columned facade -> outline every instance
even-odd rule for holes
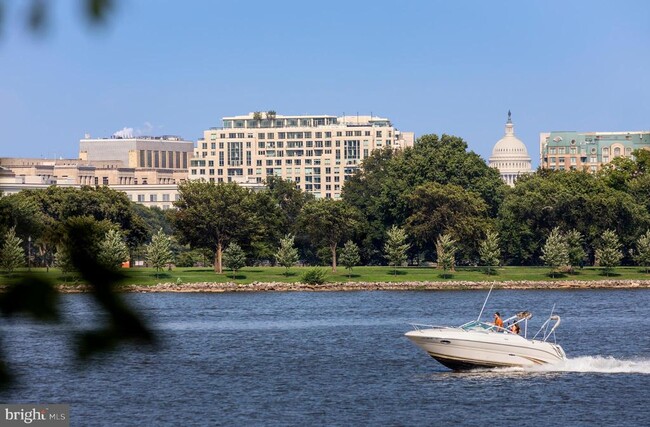
[[[514,133],[514,126],[511,119],[511,114],[509,110],[504,137],[497,142],[493,148],[492,155],[489,159],[489,166],[498,169],[501,177],[506,184],[510,186],[514,186],[515,182],[522,174],[526,174],[532,171],[531,159],[523,142],[516,137]]]

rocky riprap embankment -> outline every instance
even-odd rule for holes
[[[596,288],[611,289],[634,288],[650,288],[650,280],[614,280],[580,281],[568,280],[566,281],[517,281],[495,282],[470,282],[466,281],[430,282],[335,282],[318,285],[299,283],[267,282],[255,282],[248,284],[239,284],[231,282],[221,283],[206,282],[194,283],[162,283],[154,285],[124,285],[115,289],[125,292],[254,292],[276,291],[280,292],[301,291],[354,291],[377,290],[447,290],[470,289],[487,289],[493,285],[498,289],[592,289]],[[89,288],[84,285],[59,285],[59,291],[69,293],[89,292]]]

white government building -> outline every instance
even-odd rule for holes
[[[508,117],[505,129],[505,135],[495,145],[489,160],[489,166],[498,169],[501,177],[506,184],[513,186],[518,177],[523,174],[532,173],[531,159],[524,143],[514,135],[514,126],[511,119],[511,112],[508,110]]]
[[[164,209],[172,208],[174,201],[178,199],[178,184],[187,179],[188,167],[194,148],[194,143],[175,136],[166,135],[157,137],[146,136],[130,137],[92,138],[88,135],[80,141],[79,159],[5,158],[0,158],[0,193],[5,194],[13,194],[25,189],[43,189],[52,185],[68,187],[95,186],[108,186],[116,190],[126,193],[130,200],[150,207],[154,206]]]

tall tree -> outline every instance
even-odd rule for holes
[[[387,260],[389,265],[394,267],[394,275],[397,275],[397,267],[402,265],[407,259],[407,252],[411,245],[407,241],[407,235],[403,228],[394,225],[389,229],[387,231],[387,235],[386,242],[384,246],[384,255]]]
[[[487,275],[492,273],[492,268],[500,265],[501,257],[498,233],[489,230],[486,234],[486,238],[480,243],[479,252],[481,263],[486,266]]]
[[[61,270],[62,274],[66,275],[68,273],[75,270],[75,267],[72,261],[70,254],[65,245],[60,244],[56,249],[56,252],[54,258],[54,265]]]
[[[337,247],[341,241],[346,240],[351,236],[360,228],[361,220],[361,215],[357,210],[343,201],[328,199],[318,199],[305,204],[298,218],[298,228],[308,235],[315,246],[320,246],[324,245],[329,247],[332,257],[332,271],[336,273],[336,264],[337,260],[336,253]]]
[[[268,176],[266,179],[267,192],[281,210],[283,216],[282,225],[283,229],[289,230],[294,225],[301,210],[305,203],[314,199],[313,194],[302,191],[294,181],[286,180],[276,176]]]
[[[236,278],[237,271],[244,267],[246,264],[246,255],[242,248],[237,244],[232,241],[224,251],[223,256],[224,265],[233,271],[233,279],[237,279]]]
[[[275,254],[275,250],[281,238],[288,233],[293,224],[288,222],[280,204],[267,189],[257,192],[251,192],[249,196],[250,201],[247,208],[257,219],[256,222],[255,237],[246,239],[244,235],[237,238],[241,243],[242,248],[249,254],[253,260],[264,261],[273,261]]]
[[[299,259],[298,252],[297,248],[294,247],[294,236],[288,233],[285,237],[280,240],[280,246],[276,254],[276,260],[278,264],[286,268],[285,275],[288,276],[290,267],[294,265]]]
[[[623,256],[621,249],[622,246],[616,234],[613,230],[606,230],[603,234],[599,246],[596,250],[596,265],[603,267],[603,270],[607,276],[612,268],[618,266]]]
[[[15,229],[12,227],[5,233],[3,245],[0,249],[0,268],[7,273],[11,273],[16,269],[24,265],[25,261],[25,254],[22,245],[22,239],[16,236]]]
[[[568,246],[568,250],[569,264],[572,268],[576,266],[583,266],[586,256],[586,251],[584,250],[583,241],[584,240],[582,235],[579,231],[575,229],[571,229],[565,234],[565,238]]]
[[[552,267],[551,275],[554,277],[556,270],[560,267],[568,265],[569,261],[569,248],[565,236],[560,231],[559,227],[555,227],[549,235],[542,249],[542,258],[547,266]]]
[[[636,248],[636,253],[634,258],[637,264],[644,267],[647,274],[650,263],[650,230],[647,230],[646,233],[639,237],[637,241]]]
[[[425,184],[416,188],[411,195],[409,202],[410,215],[406,221],[406,231],[413,237],[420,248],[427,248],[435,244],[437,236],[447,232],[452,233],[459,241],[458,249],[461,256],[468,260],[476,259],[478,254],[478,243],[484,230],[490,226],[487,206],[478,194],[468,191],[457,185],[451,184],[441,184],[433,182]]]
[[[650,216],[642,198],[637,198],[627,193],[609,187],[600,176],[580,171],[562,171],[540,170],[535,173],[521,177],[514,188],[508,192],[499,212],[498,224],[503,247],[505,261],[510,264],[536,264],[540,262],[541,248],[545,239],[554,227],[558,226],[565,230],[575,229],[583,235],[585,247],[592,248],[596,246],[603,232],[613,226],[625,247],[632,248],[638,236],[638,230],[650,228]]]
[[[436,242],[437,262],[438,268],[443,270],[445,272],[449,270],[454,271],[456,247],[455,246],[456,242],[449,233],[444,233],[439,236]]]
[[[173,204],[177,207],[173,220],[179,240],[183,243],[188,243],[195,247],[215,249],[214,269],[218,274],[222,272],[222,251],[232,240],[245,241],[254,241],[258,233],[258,218],[251,208],[252,202],[251,192],[234,183],[215,183],[200,181],[187,181],[179,185],[179,191],[180,199]]]
[[[173,261],[173,254],[171,248],[171,237],[165,234],[161,227],[158,232],[152,236],[151,243],[147,247],[147,259],[151,265],[156,269],[156,274],[168,264]]]
[[[352,268],[360,263],[359,248],[355,243],[350,240],[348,240],[343,247],[341,251],[340,257],[340,261],[343,266],[348,270],[348,278],[351,276]]]
[[[99,262],[108,268],[119,268],[121,264],[129,259],[129,251],[128,247],[124,241],[122,234],[118,231],[114,229],[110,229],[106,234],[105,238],[99,243],[99,252],[98,254]]]
[[[99,222],[108,221],[118,227],[125,236],[125,240],[131,252],[144,243],[149,235],[147,224],[143,218],[137,214],[134,208],[135,204],[129,200],[125,193],[105,187],[92,187],[72,188],[51,186],[44,190],[24,190],[21,194],[36,204],[43,217],[43,231],[36,239],[36,244],[43,247],[44,252],[52,252],[54,247],[59,246],[65,230],[62,224],[69,219],[80,217],[90,217]]]
[[[414,147],[401,150],[376,150],[364,160],[361,168],[345,183],[342,194],[343,199],[359,209],[366,216],[368,227],[365,231],[366,237],[363,252],[375,257],[375,261],[382,260],[385,231],[392,225],[404,225],[411,212],[409,201],[415,189],[424,184],[435,183],[442,185],[452,184],[472,193],[474,198],[478,197],[485,205],[487,216],[495,215],[508,188],[500,178],[497,170],[489,167],[477,154],[467,150],[467,143],[460,138],[448,135],[424,135],[416,141]]]

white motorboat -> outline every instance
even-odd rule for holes
[[[555,341],[555,332],[561,321],[560,317],[552,313],[532,339],[527,339],[528,321],[532,316],[529,312],[522,312],[507,319],[503,323],[509,327],[500,328],[490,323],[480,321],[481,315],[485,306],[485,302],[477,320],[471,321],[458,327],[443,327],[417,324],[413,324],[414,330],[406,333],[407,337],[440,363],[454,370],[463,370],[481,368],[508,367],[524,367],[548,364],[554,364],[564,361],[566,357],[564,350]],[[520,325],[521,335],[513,331],[515,325]],[[548,341],[552,338],[553,342]]]

